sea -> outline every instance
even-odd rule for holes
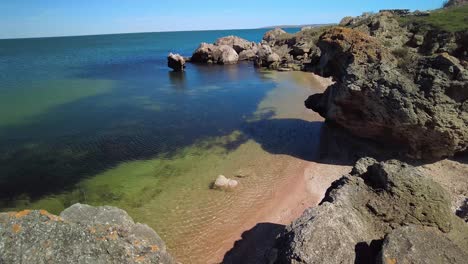
[[[318,128],[301,121],[268,123],[275,115],[274,97],[299,94],[297,105],[304,112],[303,99],[310,91],[309,83],[280,79],[274,73],[254,68],[252,63],[247,62],[236,65],[188,65],[185,72],[172,72],[167,66],[167,56],[170,51],[189,57],[201,42],[213,43],[219,37],[234,35],[259,43],[267,29],[146,33],[0,40],[0,211],[31,209],[44,209],[56,214],[74,203],[85,203],[93,205],[114,205],[126,210],[136,221],[147,223],[160,234],[177,257],[190,263],[190,256],[205,254],[196,245],[203,242],[203,230],[212,229],[221,212],[235,211],[236,194],[210,190],[209,185],[220,174],[243,177],[258,166],[265,168],[266,164],[254,164],[265,153],[286,152],[291,145],[276,146],[270,142],[279,138],[263,137],[267,134],[277,135],[280,139],[288,136],[273,132],[289,125],[299,125],[304,132],[312,135]],[[260,199],[268,186],[259,185],[250,189],[249,199]],[[261,178],[257,169],[257,183],[271,180],[273,172]],[[247,141],[253,145],[241,154],[234,154]],[[293,149],[304,157],[311,153]],[[248,208],[252,201],[247,201],[240,208]],[[298,32],[299,28],[289,28],[289,33]],[[295,132],[285,129],[295,137],[301,136]],[[248,164],[244,167],[239,168],[238,164]],[[286,103],[279,108],[289,108]]]

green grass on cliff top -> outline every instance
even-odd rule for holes
[[[429,16],[423,17],[410,16],[401,18],[401,22],[404,24],[416,23],[422,25],[426,25],[438,29],[450,32],[456,32],[461,31],[468,30],[468,5],[463,5],[463,6],[447,8],[448,9],[441,9],[433,11]]]

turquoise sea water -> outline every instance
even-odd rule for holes
[[[75,190],[78,182],[126,162],[148,159],[157,156],[163,156],[169,159],[181,149],[207,138],[228,135],[237,129],[255,110],[259,102],[275,84],[266,74],[255,70],[250,63],[231,66],[202,66],[190,65],[186,73],[173,73],[167,68],[166,56],[170,51],[188,55],[202,42],[212,42],[217,38],[228,35],[236,35],[252,41],[260,41],[266,29],[252,30],[150,33],[31,39],[0,40],[0,209],[26,207],[35,201],[47,196]],[[67,203],[81,201],[77,198]],[[56,211],[68,204],[62,204]]]

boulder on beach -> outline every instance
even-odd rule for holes
[[[167,58],[168,60],[168,67],[172,69],[177,72],[185,71],[184,70],[186,66],[185,65],[185,62],[186,64],[185,58],[180,55],[181,54],[176,54],[170,53]]]
[[[231,190],[237,187],[238,186],[238,182],[236,180],[230,179],[226,177],[223,175],[219,175],[218,177],[213,184],[213,189],[230,190]]]
[[[371,158],[363,158],[357,162],[351,173],[334,182],[319,206],[309,209],[298,219],[293,222],[279,238],[276,246],[278,250],[278,263],[328,263],[333,264],[346,263],[463,263],[468,257],[468,225],[451,211],[450,195],[438,184],[414,167],[396,160],[379,162]],[[413,226],[409,229],[400,229],[405,226]],[[390,258],[393,262],[385,261]],[[432,236],[433,241],[429,241]]]
[[[132,218],[123,210],[108,206],[96,207],[80,204],[76,204],[62,212],[59,216],[53,215],[44,210],[26,210],[19,212],[0,213],[0,263],[116,263],[146,263],[171,264],[175,262],[166,250],[166,246],[156,232],[146,225],[134,222]]]

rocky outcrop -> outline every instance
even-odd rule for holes
[[[94,207],[80,204],[76,204],[62,212],[60,216],[55,216],[43,210],[37,211],[24,210],[20,212],[0,213],[0,263],[127,263],[175,263],[171,256],[167,253],[165,245],[159,236],[150,228],[146,225],[134,223],[131,217],[123,210],[113,207]]]
[[[265,42],[269,43],[273,43],[278,40],[282,38],[288,34],[287,32],[280,28],[276,28],[274,29],[269,31],[264,34],[263,39]]]
[[[412,225],[410,226],[400,227],[391,232],[385,239],[383,243],[382,250],[378,259],[379,263],[387,264],[394,263],[418,263],[422,264],[435,263],[462,263],[466,262],[467,253],[462,250],[444,234],[431,228],[426,228],[419,226]]]
[[[184,71],[185,67],[185,60],[180,54],[176,54],[170,53],[168,56],[168,67],[172,69],[176,72],[179,72]]]
[[[352,172],[332,184],[320,206],[309,209],[297,220],[292,223],[280,237],[277,244],[279,252],[277,263],[429,263],[445,263],[437,261],[450,258],[451,263],[462,263],[468,256],[468,226],[450,211],[450,198],[443,188],[429,178],[420,174],[418,169],[398,161],[379,162],[365,157],[357,162]],[[409,252],[410,244],[404,241],[415,242],[413,249],[431,249],[435,250],[422,259],[429,262],[404,262],[426,252]],[[430,237],[435,238],[431,243],[425,243]],[[437,241],[441,242],[441,247],[436,247]],[[439,256],[431,259],[432,254]]]
[[[228,37],[224,37],[217,39],[214,45],[219,46],[226,45],[231,47],[239,54],[244,51],[255,49],[256,45],[255,43],[241,38],[236,36],[226,36]]]
[[[227,45],[222,45],[218,46],[212,44],[202,43],[199,47],[193,54],[191,58],[191,62],[197,63],[220,64],[234,64],[238,62],[239,56],[235,50],[231,47]]]
[[[463,5],[468,4],[468,0],[449,0],[444,4],[444,8],[448,8],[456,6],[460,6]]]
[[[315,94],[307,99],[306,106],[316,111],[328,120],[347,129],[356,135],[398,145],[413,158],[434,159],[453,155],[457,152],[466,150],[468,146],[468,105],[466,101],[468,86],[468,74],[457,58],[447,54],[441,54],[423,57],[419,56],[409,58],[398,57],[398,53],[392,52],[378,39],[356,30],[338,27],[328,31],[321,36],[318,45],[321,50],[319,73],[333,77],[336,83],[328,88],[323,94]]]

